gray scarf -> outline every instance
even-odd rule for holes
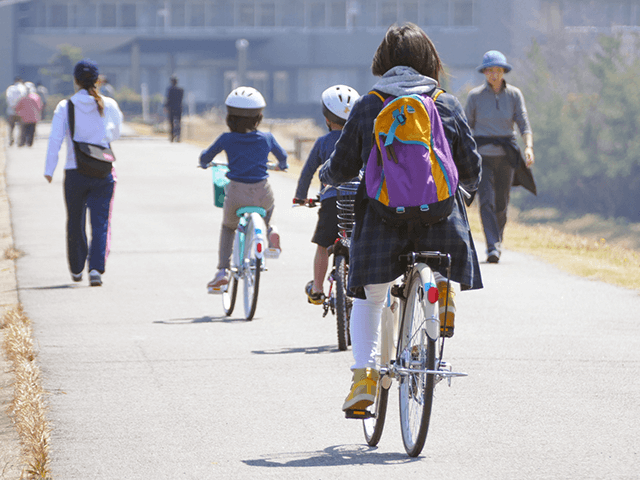
[[[436,80],[418,73],[415,69],[405,66],[396,66],[385,73],[373,87],[373,89],[378,90],[384,93],[395,96],[427,93],[433,90],[438,84]]]

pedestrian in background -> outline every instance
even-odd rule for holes
[[[507,83],[503,77],[513,68],[507,62],[506,58],[500,51],[492,50],[484,54],[482,64],[476,69],[485,75],[487,82],[469,91],[465,111],[482,159],[482,176],[478,191],[481,219],[486,241],[487,263],[498,263],[501,255],[502,240],[507,219],[507,210],[512,185],[521,185],[536,194],[536,187],[529,167],[534,163],[533,138],[523,95],[519,89]],[[519,130],[525,143],[524,158],[516,139],[515,125]]]
[[[15,126],[20,124],[20,117],[15,113],[15,108],[22,97],[26,96],[28,92],[23,80],[19,77],[15,77],[14,83],[7,88],[6,93],[7,105],[6,112],[7,120],[9,127],[9,146],[13,145],[14,141],[14,133]]]
[[[25,83],[28,92],[25,96],[21,98],[15,108],[15,112],[20,118],[20,137],[18,145],[20,147],[26,145],[30,147],[33,145],[37,123],[41,120],[43,105],[42,101],[36,90],[36,86],[30,82]]]
[[[115,98],[115,91],[114,87],[110,84],[109,79],[104,75],[99,75],[99,93],[104,96],[110,97],[111,98]]]
[[[170,80],[171,85],[167,90],[165,104],[165,112],[167,113],[169,121],[170,137],[171,142],[175,141],[180,142],[181,132],[181,120],[184,91],[181,87],[178,87],[178,79],[174,74]]]
[[[42,119],[44,119],[45,115],[46,109],[49,93],[47,88],[39,81],[36,84],[36,91],[40,97],[43,105],[42,112]]]
[[[110,248],[110,229],[114,190],[116,182],[115,169],[105,178],[94,178],[78,173],[73,140],[109,147],[110,142],[119,138],[123,116],[115,100],[100,95],[97,90],[98,66],[93,61],[86,59],[77,63],[74,69],[74,85],[76,92],[70,99],[61,101],[55,109],[51,126],[45,169],[45,178],[50,184],[58,161],[58,154],[64,139],[66,145],[66,158],[64,184],[64,191],[67,214],[67,249],[68,261],[73,281],[78,282],[82,280],[82,275],[88,257],[90,286],[102,286],[102,275],[105,271],[106,261]],[[71,101],[74,109],[74,139],[71,138],[68,108]],[[86,231],[86,213],[89,209],[91,225],[91,243],[88,247]]]

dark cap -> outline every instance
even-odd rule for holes
[[[89,59],[83,59],[75,65],[73,74],[78,84],[82,87],[89,87],[94,86],[99,77],[99,73],[97,64],[93,61]]]

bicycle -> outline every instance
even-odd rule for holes
[[[416,457],[421,453],[425,443],[432,409],[434,388],[445,378],[450,387],[452,377],[464,377],[467,373],[453,372],[451,365],[443,359],[445,343],[440,331],[438,291],[430,265],[439,264],[447,267],[447,285],[449,289],[450,265],[450,255],[432,251],[410,253],[399,258],[406,263],[406,270],[399,283],[394,283],[389,289],[381,320],[379,350],[380,379],[377,384],[376,399],[370,410],[348,410],[345,414],[347,418],[362,419],[365,439],[369,446],[376,446],[381,438],[385,422],[389,391],[394,379],[398,381],[400,421],[404,447],[409,456]]]
[[[245,320],[252,320],[256,312],[261,273],[266,270],[266,258],[279,258],[279,249],[269,248],[267,236],[268,230],[264,218],[267,212],[264,208],[253,206],[246,206],[238,209],[236,213],[239,218],[239,222],[235,232],[230,269],[231,274],[229,283],[220,287],[212,288],[210,293],[221,293],[223,306],[226,316],[231,316],[235,307],[238,291],[239,281],[243,282],[243,301]],[[219,178],[228,168],[225,163],[213,162],[209,165],[214,169],[214,184],[217,179],[219,183],[214,185],[215,202],[217,206],[222,206],[224,199],[224,191]],[[216,173],[215,169],[220,169]]]
[[[323,302],[323,318],[327,316],[329,312],[336,316],[338,345],[339,351],[345,351],[351,343],[349,321],[353,302],[347,293],[347,285],[349,257],[350,236],[353,228],[355,195],[360,182],[349,182],[336,187],[338,191],[336,203],[338,210],[337,218],[339,232],[334,244],[328,250],[333,256],[333,266],[328,278],[329,286],[328,293]],[[303,203],[293,204],[306,206],[312,208],[320,205],[319,199],[306,199]]]

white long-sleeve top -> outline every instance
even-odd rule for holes
[[[81,89],[69,99],[74,103],[75,125],[74,137],[76,141],[100,145],[106,147],[114,140],[119,139],[123,115],[117,103],[114,99],[102,96],[104,103],[104,116],[100,116],[95,99],[85,89]],[[68,121],[68,100],[59,101],[54,112],[48,144],[45,168],[45,175],[52,177],[58,162],[58,156],[63,140],[66,142],[67,151],[65,169],[76,169],[77,167],[74,150],[71,139]]]

